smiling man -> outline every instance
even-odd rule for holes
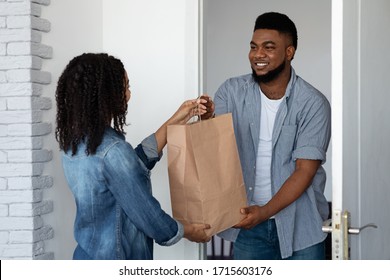
[[[331,123],[331,111],[329,102],[324,95],[297,75],[291,65],[297,46],[298,37],[295,25],[285,14],[271,12],[260,15],[256,21],[250,45],[249,59],[253,73],[229,79],[222,84],[215,95],[215,114],[232,113],[234,126],[247,193],[248,207],[241,209],[245,217],[234,229],[230,229],[220,234],[223,238],[234,241],[234,259],[325,259],[324,241],[327,235],[322,232],[322,223],[328,216],[328,206],[324,194],[326,176],[323,168],[330,139]]]

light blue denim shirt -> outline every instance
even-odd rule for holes
[[[291,77],[285,93],[285,97],[277,113],[273,132],[272,145],[271,185],[272,195],[276,193],[287,179],[295,171],[295,160],[302,159],[321,160],[323,164],[326,159],[326,152],[329,144],[331,132],[331,111],[329,102],[324,95],[297,75],[293,69]],[[253,79],[251,74],[229,79],[222,84],[215,95],[215,114],[232,113],[235,133],[247,193],[248,205],[251,202],[255,185],[256,158],[260,132],[261,100],[259,86]],[[318,170],[309,188],[293,203],[275,215],[275,220],[277,228],[282,258],[290,257],[294,251],[300,250],[321,242],[326,238],[326,234],[322,232],[322,223],[328,216],[328,206],[324,193],[326,175],[322,165]],[[230,229],[221,233],[220,236],[232,241],[236,239],[239,229]]]
[[[85,144],[81,143],[76,154],[71,157],[71,152],[63,153],[62,161],[65,175],[76,202],[77,210],[74,228],[75,238],[78,244],[74,253],[74,259],[153,259],[153,240],[164,246],[169,246],[179,241],[183,236],[183,226],[172,218],[162,210],[159,203],[152,195],[150,171],[161,156],[157,152],[157,144],[154,134],[148,137],[135,149],[126,141],[123,135],[119,134],[111,128],[107,128],[102,141],[95,154],[87,156],[85,152]]]

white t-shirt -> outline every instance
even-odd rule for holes
[[[275,119],[280,105],[284,97],[277,100],[268,99],[266,95],[260,90],[261,94],[261,109],[260,130],[258,150],[256,164],[256,173],[254,194],[252,200],[252,205],[264,205],[272,198],[271,189],[271,173],[272,147],[272,136]]]

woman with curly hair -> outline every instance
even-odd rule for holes
[[[62,161],[65,177],[74,196],[77,209],[74,227],[74,233],[77,245],[73,255],[73,259],[153,259],[153,240],[164,246],[173,245],[183,237],[196,242],[205,242],[209,240],[204,231],[210,225],[200,224],[189,224],[183,225],[163,211],[158,201],[152,196],[151,189],[150,171],[161,157],[163,148],[166,144],[167,128],[168,124],[184,124],[194,115],[206,113],[205,100],[189,100],[183,103],[175,113],[154,133],[144,139],[135,149],[125,140],[123,127],[126,123],[127,103],[130,98],[129,81],[123,65],[119,59],[104,53],[97,54],[86,53],[72,59],[66,67],[59,79],[56,92],[57,112],[56,138],[62,151]]]

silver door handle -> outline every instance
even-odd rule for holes
[[[343,211],[336,209],[334,209],[332,213],[332,219],[329,219],[323,222],[322,229],[323,232],[332,234],[331,238],[332,240],[332,259],[337,260],[348,260],[350,247],[349,248],[350,238],[350,234],[358,235],[363,229],[370,228],[378,228],[377,224],[371,223],[367,224],[359,228],[354,228],[350,227],[350,214],[347,210]]]
[[[378,226],[377,225],[373,223],[370,223],[363,226],[364,227],[356,228],[348,228],[348,232],[349,234],[353,234],[355,235],[360,234],[361,231],[366,228],[370,227],[374,228],[378,228]]]
[[[331,225],[332,219],[327,219],[329,220],[324,221],[322,227],[322,231],[325,233],[331,233],[332,231],[332,227]]]
[[[348,233],[351,234],[357,235],[358,234],[363,230],[370,227],[374,228],[378,228],[378,226],[377,225],[373,223],[369,223],[369,224],[362,226],[364,227],[356,228],[348,228]],[[332,219],[327,219],[329,220],[324,221],[322,227],[322,231],[325,233],[330,233],[332,232],[332,228],[331,223],[332,223]]]

